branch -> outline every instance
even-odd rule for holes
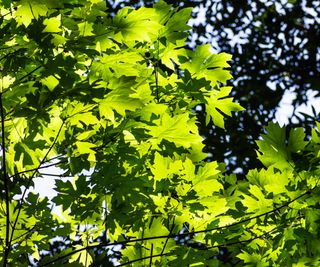
[[[9,247],[11,246],[15,229],[19,218],[27,191],[29,188],[32,180],[38,171],[41,167],[41,165],[45,162],[47,157],[53,148],[56,143],[61,131],[64,124],[64,120],[61,125],[53,142],[49,148],[41,162],[39,164],[38,168],[36,168],[32,174],[28,179],[27,184],[19,201],[18,205],[18,209],[17,214],[15,218],[11,233],[11,236],[9,242]]]
[[[42,67],[42,65],[41,65],[37,67],[31,71],[20,78],[7,89],[2,92],[2,93],[6,93],[7,91],[11,89],[17,85],[25,78],[26,78],[36,71]]]
[[[10,178],[15,177],[15,176],[29,172],[36,172],[37,174],[38,170],[47,168],[61,164],[68,162],[66,161],[68,160],[64,160],[56,163],[49,164],[45,166],[40,166],[36,168],[31,169],[19,172],[16,173],[8,177]],[[41,162],[40,165],[44,163],[42,162]],[[33,173],[32,175],[34,175]]]
[[[251,242],[251,241],[262,238],[266,235],[270,234],[271,233],[279,227],[277,227],[273,228],[273,229],[258,236],[255,236],[249,239],[244,240],[240,241],[231,242],[213,246],[200,248],[194,248],[197,250],[207,250],[215,248],[226,247],[239,244]],[[170,252],[162,254],[162,253],[156,255],[152,255],[137,259],[129,261],[128,262],[117,265],[116,266],[116,267],[125,266],[133,263],[136,262],[148,259],[152,260],[150,259],[157,257],[162,257],[162,256],[170,254]]]
[[[11,55],[15,53],[15,51],[13,52],[9,52],[11,53],[5,54],[1,59],[0,57],[0,61],[1,61]],[[10,46],[10,48],[11,48],[11,47]],[[2,49],[3,49],[3,48],[2,47]]]
[[[1,126],[1,134],[2,140],[1,144],[2,150],[2,167],[4,186],[5,193],[6,213],[6,227],[5,246],[3,264],[4,267],[7,266],[7,261],[9,253],[11,248],[10,244],[10,206],[9,191],[7,171],[6,166],[6,158],[5,135],[4,114],[3,104],[2,99],[2,92],[0,95],[0,104]]]
[[[173,217],[173,220],[172,225],[170,230],[169,235],[172,235],[173,230],[175,226],[175,217]],[[160,254],[163,254],[164,252],[169,239],[169,237],[167,237],[165,241],[164,245]]]
[[[16,81],[19,82],[23,80],[25,78],[29,76],[36,71],[42,67],[42,65],[41,65],[37,67],[28,73],[23,76]]]
[[[28,234],[33,232],[35,230],[36,226],[36,223],[34,226],[26,230],[25,232],[18,236],[12,239],[12,241],[18,240],[17,241],[18,243],[19,239],[26,235],[28,235]]]
[[[153,244],[152,242],[151,247],[150,258],[149,267],[153,266],[152,265],[153,251]]]
[[[150,256],[146,256],[146,257],[141,258],[129,261],[125,263],[117,265],[115,266],[118,267],[127,265],[140,261],[145,260],[150,258]],[[153,258],[164,256],[168,255],[169,254],[171,253],[163,253],[165,254],[160,254],[152,255]]]
[[[40,175],[43,176],[60,177],[58,178],[73,178],[74,176],[65,175],[61,174],[57,174],[45,173],[39,172]],[[92,177],[89,175],[82,175],[81,173],[81,176],[88,177]]]
[[[159,102],[159,93],[158,78],[158,74],[159,68],[158,70],[159,64],[159,37],[158,39],[157,56],[157,57],[154,67],[155,80],[156,84],[156,97],[158,104]]]
[[[5,14],[0,16],[0,18],[3,18],[8,15],[11,14],[11,11],[10,11],[6,13]]]

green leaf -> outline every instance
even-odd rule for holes
[[[159,25],[158,17],[154,9],[150,9],[142,7],[137,10],[133,10],[127,7],[125,7],[118,12],[117,15],[113,18],[112,25],[115,29],[114,34],[115,32],[114,39],[119,42],[130,42],[135,41],[142,42],[146,41],[149,42],[156,39],[158,35],[158,31],[163,27],[160,23]]]
[[[188,148],[195,143],[202,142],[202,138],[194,131],[194,121],[190,119],[188,113],[176,115],[172,117],[169,114],[165,113],[160,118],[154,122],[158,124],[155,126],[147,126],[148,134],[153,137],[149,140],[153,144],[160,144],[162,140],[166,140],[172,142],[178,146],[182,146],[183,147]]]
[[[43,24],[47,26],[43,29],[43,32],[47,32],[56,33],[61,32],[61,27],[60,29],[61,23],[61,15],[56,16],[58,17],[54,17],[47,19],[44,20]]]
[[[51,76],[45,77],[42,79],[41,80],[42,84],[46,85],[50,91],[53,91],[55,87],[59,84],[59,80],[55,77],[53,75],[49,75]]]
[[[95,156],[95,151],[91,148],[95,148],[96,146],[97,145],[87,142],[79,141],[75,143],[75,144],[77,148],[76,153],[76,155],[88,154],[88,158],[87,156],[88,161],[95,161],[96,157]]]
[[[262,259],[261,260],[261,255],[254,253],[252,254],[245,251],[242,251],[241,253],[237,255],[238,258],[244,261],[244,263],[248,263],[255,264],[261,263]],[[255,265],[260,267],[264,266],[262,265],[258,264],[260,265]],[[264,265],[265,266],[267,266],[268,265]]]
[[[260,188],[255,185],[250,185],[249,187],[249,191],[252,196],[246,195],[244,195],[243,200],[242,202],[245,207],[247,207],[247,212],[251,213],[253,212],[257,212],[261,214],[271,210],[273,209],[273,200],[271,199],[267,199],[263,193]]]
[[[103,116],[112,122],[116,121],[115,120],[115,118],[114,111],[115,111],[120,115],[124,117],[125,115],[126,117],[126,111],[134,111],[143,106],[143,104],[140,99],[130,97],[130,91],[124,88],[122,89],[114,90],[107,94],[107,96],[102,100],[98,102],[100,115]]]
[[[8,88],[9,88],[11,84],[12,85],[14,83],[15,79],[15,77],[9,76],[5,76],[1,78],[0,83],[0,92],[6,91],[4,90]]]
[[[139,61],[143,61],[143,57],[136,52],[121,52],[114,54],[104,54],[98,61],[94,61],[91,68],[93,72],[90,76],[94,75],[99,78],[102,77],[106,81],[111,82],[114,77],[118,78],[122,76],[139,76],[140,72],[144,69],[144,66],[139,63]]]
[[[93,262],[93,258],[92,257],[86,249],[83,250],[73,254],[70,259],[69,262],[76,262],[76,261],[80,263],[84,266],[91,266],[89,265]],[[76,245],[75,248],[75,250],[78,250],[83,248],[84,247],[80,245]]]
[[[308,142],[306,141],[305,140],[306,135],[305,134],[303,128],[295,128],[290,131],[288,143],[288,150],[291,152],[295,153],[300,151],[303,149],[304,149]]]
[[[286,131],[284,127],[280,127],[279,125],[274,123],[270,123],[266,128],[267,134],[262,135],[262,140],[255,141],[259,148],[258,155],[258,159],[267,167],[273,166],[281,170],[288,168],[289,169],[293,168],[293,163],[291,159],[291,154],[299,151],[305,147],[307,143],[304,139],[305,139],[305,135],[302,129],[298,128],[290,131],[288,143],[286,137]]]
[[[197,193],[198,196],[204,197],[208,196],[212,196],[214,192],[219,192],[223,187],[221,183],[216,180],[209,180],[205,181],[202,181],[194,184],[193,188]]]
[[[217,180],[217,174],[220,173],[217,162],[212,162],[204,164],[204,167],[200,166],[196,175],[193,180],[193,188],[197,193],[198,196],[203,197],[212,196],[214,192],[218,192],[223,189],[223,185]]]
[[[191,54],[191,60],[185,63],[181,64],[181,68],[186,69],[194,76],[199,79],[204,78],[209,81],[213,87],[216,86],[217,82],[221,82],[224,83],[228,80],[232,78],[232,77],[229,71],[224,69],[226,67],[230,67],[230,65],[226,62],[231,60],[231,55],[224,53],[218,54],[216,55],[211,53],[210,50],[211,49],[210,45],[201,45],[203,46],[198,46],[193,54]]]
[[[292,173],[288,172],[282,172],[275,171],[273,167],[269,167],[267,170],[263,169],[259,171],[255,169],[256,170],[250,170],[248,174],[247,173],[247,178],[251,184],[263,187],[268,193],[273,193],[274,195],[284,193],[288,192],[287,191],[286,186],[289,185],[289,181],[293,178]]]
[[[192,8],[185,8],[179,11],[175,10],[174,10],[172,15],[165,24],[165,27],[160,30],[159,33],[159,38],[163,36],[164,36],[172,43],[176,44],[178,40],[185,40],[185,39],[188,35],[187,31],[191,29],[191,28],[187,23],[188,21],[191,17]],[[156,4],[158,5],[155,5],[156,10],[161,14],[165,8],[166,11],[168,7],[167,5]],[[166,19],[166,17],[163,18]]]
[[[40,16],[44,16],[47,14],[48,10],[47,6],[40,0],[32,0],[34,1],[28,0],[22,0],[20,2],[16,12],[15,11],[16,21],[20,24],[24,24],[25,27],[28,27],[33,19],[34,19],[38,20]]]
[[[222,87],[219,91],[215,90],[213,90],[208,93],[209,97],[205,97],[206,101],[206,105],[205,105],[207,113],[206,118],[206,124],[207,124],[212,120],[215,125],[221,128],[224,128],[224,118],[223,114],[230,116],[232,111],[240,111],[245,110],[238,103],[234,103],[232,97],[228,97],[231,91],[231,87]]]
[[[169,157],[165,157],[161,156],[157,151],[155,154],[153,168],[152,166],[151,170],[154,175],[154,179],[155,181],[159,181],[163,179],[167,179],[172,178],[172,175],[175,174],[179,173],[182,169],[182,162],[180,161],[175,161],[173,160]]]
[[[92,23],[85,21],[86,22],[82,22],[78,24],[78,28],[79,28],[80,35],[85,36],[91,36],[95,35],[93,33],[93,23]]]
[[[291,168],[290,164],[288,161],[288,153],[286,149],[285,140],[285,128],[279,126],[278,124],[271,123],[266,127],[267,135],[262,135],[263,140],[256,141],[259,148],[258,154],[258,158],[266,167],[273,166],[280,169]]]
[[[168,107],[168,106],[164,104],[160,104],[152,102],[148,104],[141,108],[139,112],[137,112],[140,116],[142,120],[149,121],[150,121],[153,115],[156,115],[157,117],[162,115],[167,111]]]
[[[226,213],[229,209],[228,204],[226,199],[222,197],[212,196],[208,196],[210,197],[204,197],[199,200],[200,204],[207,208],[206,210],[202,211],[197,211],[198,214],[203,216],[203,218],[209,220],[206,222],[211,222],[216,219],[218,215],[221,215]],[[203,222],[199,222],[199,226],[203,227]]]

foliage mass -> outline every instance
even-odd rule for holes
[[[20,266],[51,266],[62,264],[69,266],[93,266],[99,255],[92,252],[96,249],[104,250],[106,259],[108,250],[121,244],[119,266],[178,266],[221,266],[221,256],[225,246],[232,255],[229,266],[285,266],[317,263],[319,259],[318,239],[319,167],[320,125],[313,129],[311,137],[307,139],[302,127],[288,131],[276,124],[270,124],[258,144],[257,156],[265,168],[249,170],[245,180],[237,180],[236,174],[226,175],[225,164],[212,160],[208,163],[194,108],[201,104],[205,107],[207,124],[213,122],[217,127],[224,128],[224,118],[244,109],[230,97],[231,87],[224,85],[231,77],[228,69],[231,56],[225,53],[212,54],[209,45],[201,45],[192,50],[186,46],[191,8],[177,9],[160,0],[151,8],[123,8],[114,16],[109,16],[104,3],[96,0],[62,1],[23,0],[14,2],[1,0],[1,39],[0,56],[1,80],[0,95],[2,164],[0,224],[1,265],[14,266],[19,262]],[[35,177],[49,176],[55,180],[56,196],[50,201],[31,191]],[[50,253],[50,243],[60,238],[71,245],[58,253]],[[49,166],[57,166],[64,172],[60,175],[45,172]],[[59,214],[52,212],[53,207],[61,207]]]

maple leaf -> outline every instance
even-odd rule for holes
[[[50,19],[45,19],[43,23],[43,24],[47,26],[43,29],[43,32],[47,32],[56,33],[61,32],[61,27],[60,29],[61,23],[61,15],[58,15],[60,16],[49,18]]]
[[[136,98],[133,98],[128,95],[128,90],[122,89],[116,89],[118,90],[114,90],[107,94],[107,96],[102,100],[101,101],[97,100],[99,104],[99,111],[101,115],[113,122],[114,122],[115,118],[114,111],[116,111],[119,115],[124,116],[126,115],[126,110],[130,111],[134,111],[139,108],[143,106],[143,104],[141,100]]]
[[[111,26],[115,28],[115,40],[119,42],[123,42],[140,41],[140,42],[147,41],[149,42],[153,39],[157,38],[158,32],[163,26],[159,23],[157,14],[154,9],[142,8],[136,10],[126,7],[119,11],[115,17],[113,18]]]
[[[33,18],[34,19],[38,20],[39,16],[44,16],[48,13],[48,9],[46,5],[43,1],[39,0],[34,1],[26,0],[22,0],[19,5],[15,14],[17,23],[20,24],[24,24],[26,28],[27,27],[29,26]]]
[[[205,104],[207,114],[206,117],[206,124],[208,124],[212,118],[213,123],[217,126],[221,128],[224,128],[224,118],[223,114],[230,116],[232,111],[241,111],[245,109],[241,107],[239,103],[237,103],[233,102],[233,98],[232,97],[228,97],[231,91],[231,87],[223,87],[218,90],[220,91],[216,90],[209,91],[208,96],[205,97],[206,102],[206,106]]]
[[[267,134],[262,135],[262,140],[255,141],[260,149],[257,151],[258,159],[267,167],[273,166],[281,170],[288,168],[290,169],[293,168],[294,164],[291,159],[291,153],[297,152],[305,147],[307,143],[304,139],[305,139],[305,135],[302,129],[298,128],[290,131],[288,143],[286,137],[286,131],[284,127],[280,127],[277,123],[270,123],[266,128]]]
[[[213,87],[217,84],[218,81],[224,83],[228,80],[232,78],[229,70],[224,69],[230,67],[230,66],[227,62],[231,60],[232,56],[226,53],[214,54],[210,51],[211,47],[208,43],[207,45],[198,46],[195,51],[196,52],[191,53],[190,60],[182,64],[181,63],[181,68],[186,69],[194,76],[199,79],[204,78],[210,82]]]
[[[161,140],[166,140],[175,143],[176,145],[188,148],[194,143],[202,142],[202,138],[194,132],[193,121],[190,119],[188,114],[182,114],[176,115],[171,117],[168,113],[164,113],[156,122],[157,125],[153,126],[147,126],[148,134],[152,136],[151,142],[155,144],[160,144]]]

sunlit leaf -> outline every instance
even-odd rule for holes
[[[240,104],[233,102],[233,98],[232,97],[228,97],[231,91],[231,87],[222,87],[219,91],[215,90],[210,91],[209,93],[209,97],[206,97],[206,109],[207,113],[206,118],[206,122],[207,124],[212,120],[214,124],[222,128],[224,128],[224,114],[228,116],[232,116],[231,112],[234,111],[242,111],[243,109],[240,105]]]
[[[34,19],[38,20],[40,16],[44,16],[48,13],[48,9],[44,2],[40,0],[33,1],[29,0],[23,0],[19,2],[20,5],[19,5],[15,14],[17,22],[20,24],[24,24],[27,28],[30,24],[33,18]]]
[[[180,146],[188,148],[194,143],[197,143],[202,141],[201,137],[192,131],[192,123],[189,118],[188,114],[183,114],[172,117],[168,114],[164,113],[159,120],[159,125],[155,126],[149,126],[146,128],[150,131],[148,132],[152,137],[151,142],[158,144],[163,140],[170,141]]]
[[[47,19],[44,20],[43,24],[47,26],[43,29],[43,32],[47,32],[56,33],[61,31],[60,27],[61,25],[61,15],[59,15],[59,16]]]

